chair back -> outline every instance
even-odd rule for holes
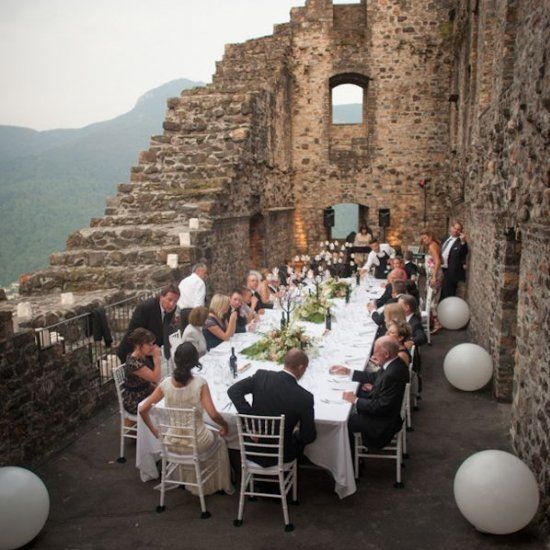
[[[407,398],[409,394],[410,388],[410,383],[411,382],[407,383],[403,395],[400,413],[401,419],[402,417],[403,422],[405,422],[406,418]]]
[[[414,367],[414,363],[416,350],[416,346],[414,345],[410,348],[409,353],[410,357],[409,368],[409,372],[410,380],[412,380],[412,378]]]
[[[284,449],[284,433],[285,415],[277,416],[260,416],[237,414],[237,424],[240,450],[243,463],[247,460],[256,462],[255,458],[262,457],[277,458],[277,464],[280,469],[283,465]]]
[[[125,363],[120,366],[114,368],[112,372],[116,390],[119,407],[119,411],[122,415],[126,412],[123,406],[123,398],[122,393],[123,387],[125,380]]]
[[[182,408],[169,408],[157,407],[159,437],[163,454],[172,453],[192,455],[194,459],[198,459],[196,412],[196,407],[186,409]],[[172,448],[180,446],[184,448],[182,453]],[[183,451],[187,448],[187,452]]]

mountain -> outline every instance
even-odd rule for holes
[[[333,106],[333,124],[348,124],[361,123],[362,119],[362,104],[345,104],[343,105],[337,105]]]
[[[178,96],[183,90],[204,84],[179,78],[143,94],[132,110],[113,119],[89,125],[79,129],[60,129],[40,132],[27,128],[0,125],[0,264],[0,286],[4,286],[16,280],[20,274],[47,266],[49,253],[64,249],[67,236],[70,232],[88,225],[91,217],[103,215],[106,197],[114,195],[117,183],[128,181],[131,166],[137,164],[138,152],[148,148],[150,135],[161,133],[168,98]]]
[[[139,151],[148,149],[150,135],[161,133],[168,98],[178,96],[182,90],[202,85],[185,79],[179,79],[165,84],[144,94],[132,110],[116,118],[77,129],[60,129],[40,132],[27,128],[0,125],[0,288],[17,280],[19,275],[47,266],[49,253],[63,250],[69,233],[88,225],[91,217],[103,215],[106,198],[115,194],[116,184],[128,181],[131,166],[136,164]],[[353,123],[361,119],[361,104],[334,106],[334,123]]]

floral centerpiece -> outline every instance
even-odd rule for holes
[[[327,310],[334,304],[328,300],[326,296],[313,294],[311,294],[306,297],[301,305],[297,307],[294,313],[294,317],[300,320],[315,323],[324,323]]]
[[[322,294],[330,299],[337,298],[345,298],[347,294],[351,292],[351,285],[344,281],[338,280],[331,278],[323,284]]]
[[[286,353],[291,349],[295,348],[307,350],[313,347],[315,343],[315,339],[305,334],[304,328],[291,323],[280,329],[275,329],[268,332],[257,342],[241,351],[242,354],[253,359],[274,361],[278,363],[283,363]]]

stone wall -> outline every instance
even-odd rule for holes
[[[537,475],[543,497],[541,517],[548,513],[550,489],[550,393],[548,389],[550,378],[549,317],[550,201],[548,147],[550,140],[550,58],[547,45],[550,41],[550,15],[547,3],[530,0],[481,0],[475,3],[463,0],[456,3],[453,38],[456,55],[453,82],[455,97],[451,107],[452,111],[449,192],[455,215],[464,220],[471,248],[467,294],[472,312],[469,330],[473,340],[487,349],[493,356],[495,367],[493,390],[498,400],[513,401],[511,435],[515,449]]]
[[[35,340],[34,331],[25,331],[0,341],[0,434],[0,466],[11,465],[30,466],[53,450],[100,407],[113,397],[113,383],[101,385],[99,370],[91,365],[88,348],[84,347],[65,355],[61,343],[39,352]]]

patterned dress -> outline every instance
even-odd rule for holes
[[[443,278],[443,272],[441,266],[435,275],[435,285],[431,282],[433,275],[435,267],[435,262],[432,256],[428,254],[426,257],[426,270],[427,272],[426,285],[432,287],[432,292],[431,305],[430,310],[434,318],[437,318],[437,307],[440,300]]]
[[[138,370],[145,367],[152,370],[150,363],[141,359],[136,358],[128,354],[124,367],[125,379],[122,391],[124,409],[131,414],[136,415],[139,403],[150,395],[154,389],[151,383],[134,374]]]

